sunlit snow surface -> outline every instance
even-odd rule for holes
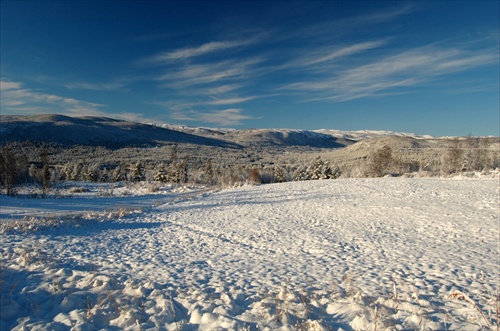
[[[489,323],[496,327],[495,310],[499,280],[499,179],[418,179],[384,178],[298,182],[227,189],[212,193],[178,195],[178,199],[155,197],[154,205],[116,220],[95,220],[27,234],[12,232],[1,235],[2,273],[1,329],[39,328],[49,330],[79,328],[83,329],[220,330],[226,329],[335,330],[481,330]],[[452,290],[462,291],[478,304],[484,317],[469,303],[447,297]],[[35,203],[50,205],[54,212],[58,207],[57,199],[46,199]],[[2,209],[18,203],[15,199],[2,197]]]

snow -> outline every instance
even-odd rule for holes
[[[210,330],[480,330],[489,324],[496,325],[495,313],[499,281],[499,180],[488,178],[439,179],[435,178],[382,178],[378,179],[346,179],[298,182],[235,188],[215,192],[197,191],[175,192],[171,190],[155,195],[154,204],[144,203],[143,209],[112,219],[98,217],[103,205],[134,203],[132,197],[74,196],[70,198],[27,200],[2,197],[2,215],[6,217],[16,208],[34,214],[39,210],[47,213],[68,212],[65,202],[95,211],[95,217],[79,223],[27,232],[9,231],[0,234],[1,272],[1,329],[53,329]],[[459,299],[455,291],[466,294],[478,307]]]

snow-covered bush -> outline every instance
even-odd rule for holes
[[[274,171],[274,181],[278,183],[286,182],[287,181],[287,177],[284,168],[280,166],[275,166]]]
[[[294,178],[297,178],[299,180],[309,180],[332,179],[338,179],[341,173],[340,170],[337,166],[331,166],[328,161],[323,161],[319,155],[313,159],[305,170],[299,169]]]

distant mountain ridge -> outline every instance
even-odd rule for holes
[[[160,145],[184,143],[198,145],[238,148],[245,147],[301,147],[324,148],[343,148],[365,139],[392,136],[420,139],[432,139],[436,137],[389,131],[362,130],[358,131],[346,131],[330,129],[312,130],[282,129],[229,129],[192,127],[162,123],[139,123],[104,117],[95,117],[91,116],[75,117],[53,114],[27,116],[21,115],[0,115],[0,138],[1,144],[26,141],[55,143],[66,146],[76,145],[97,146],[112,148],[132,147],[137,146],[148,147]]]
[[[0,140],[3,144],[9,142],[19,142],[26,141],[55,143],[68,146],[73,145],[100,146],[115,148],[139,146],[150,147],[160,144],[173,143],[187,143],[203,145],[229,147],[239,147],[231,143],[218,139],[204,137],[151,125],[125,121],[103,117],[74,117],[48,114],[44,115],[23,116],[19,115],[0,115]]]
[[[35,142],[46,142],[69,146],[73,145],[100,146],[111,148],[115,148],[139,146],[150,146],[175,143],[186,143],[190,144],[237,148],[246,146],[257,147],[275,147],[304,146],[318,148],[341,148],[351,144],[355,141],[319,132],[303,130],[271,129],[247,129],[243,130],[225,129],[197,128],[170,125],[161,123],[154,123],[146,124],[126,121],[103,117],[86,116],[82,117],[72,117],[54,114],[25,116],[21,115],[0,115],[0,137],[1,143],[30,141]]]

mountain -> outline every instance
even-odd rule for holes
[[[0,116],[0,140],[3,144],[11,142],[25,142],[23,141],[53,143],[65,146],[81,145],[88,146],[100,146],[108,148],[139,147],[147,147],[175,143],[184,143],[198,145],[239,148],[244,147],[289,147],[340,148],[351,145],[354,141],[343,137],[339,137],[326,133],[302,130],[274,129],[256,129],[238,130],[228,129],[194,128],[182,126],[174,126],[166,124],[144,124],[102,117],[71,117],[60,115],[48,114],[30,116],[8,115]]]
[[[139,147],[149,147],[171,143],[186,143],[200,145],[227,147],[239,147],[233,143],[218,139],[200,136],[151,125],[125,121],[102,117],[71,117],[60,115],[36,115],[30,116],[2,115],[0,119],[0,141],[4,144],[10,142],[25,142],[23,141],[53,143],[66,146],[78,145],[91,146],[100,146],[108,148]]]
[[[285,129],[246,129],[242,130],[228,129],[200,128],[195,128],[183,126],[175,126],[168,124],[152,124],[162,127],[169,128],[192,134],[194,134],[206,137],[223,139],[236,144],[249,147],[295,147],[334,148],[342,148],[354,144],[354,140],[345,138],[341,135],[336,136],[328,133],[324,133],[316,131]]]

